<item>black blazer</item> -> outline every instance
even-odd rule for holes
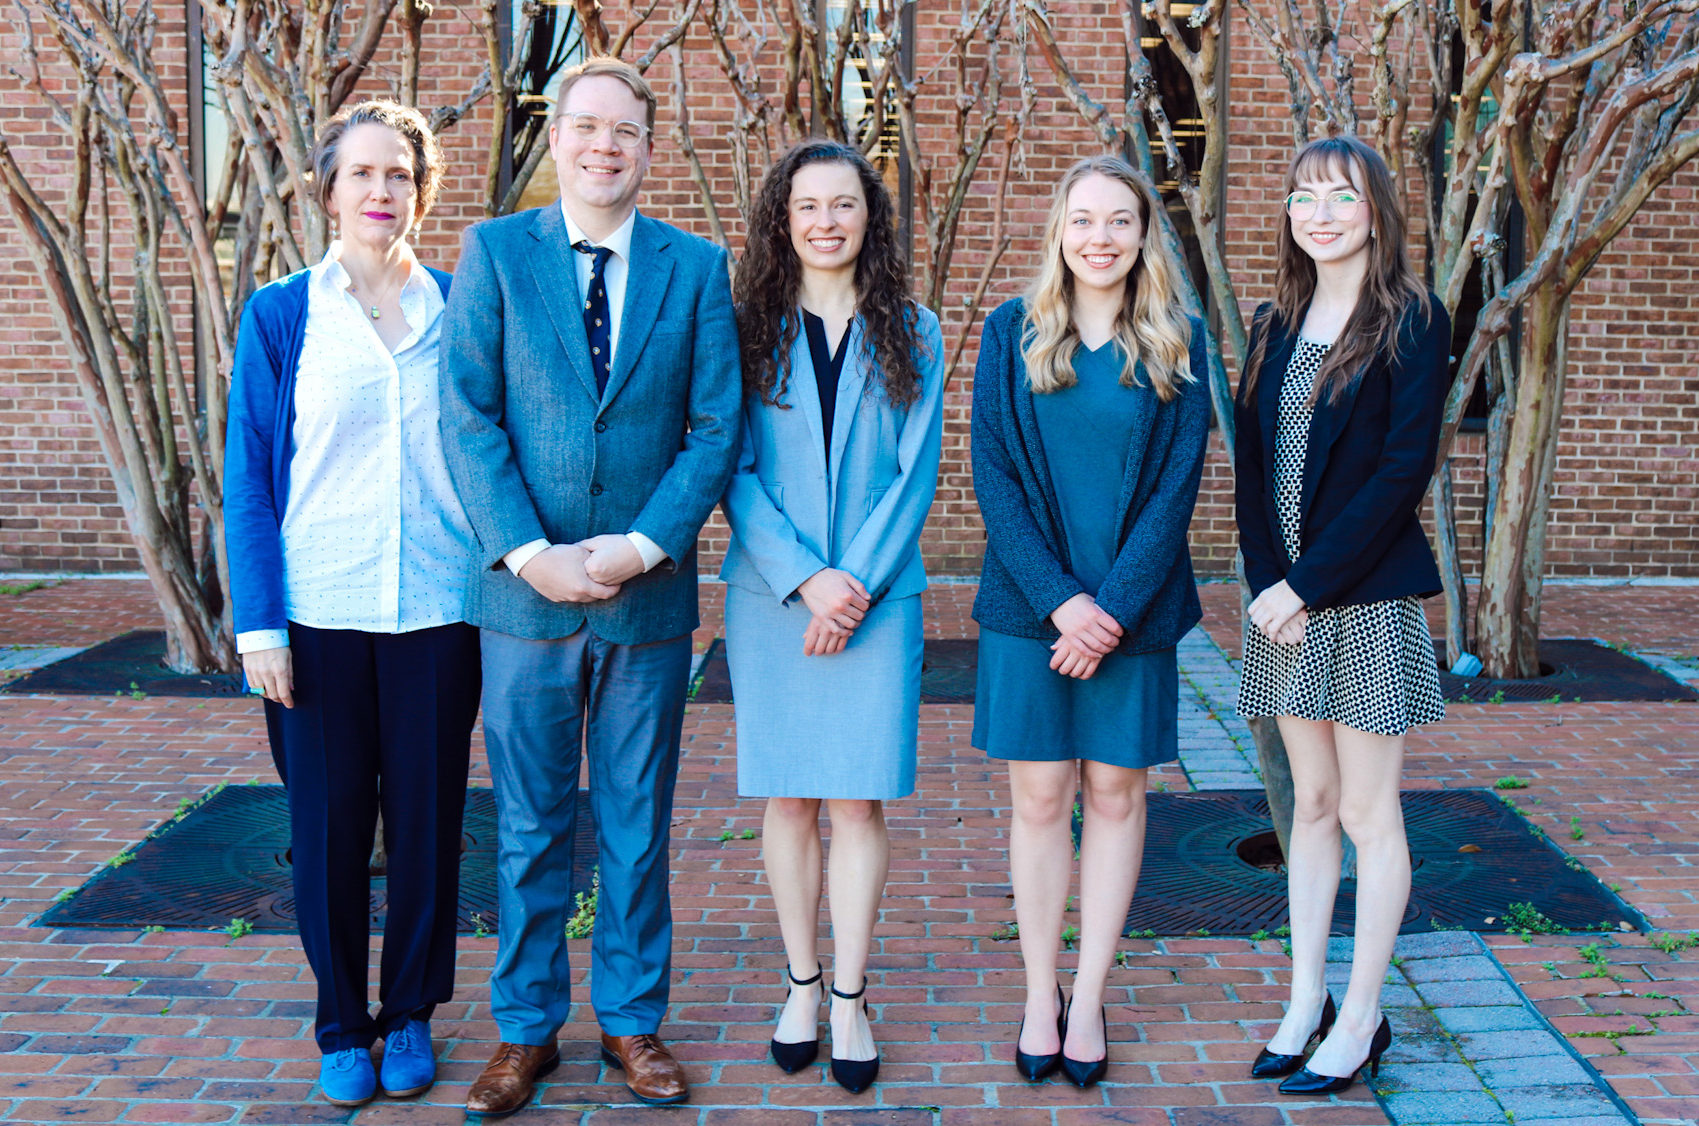
[[[1290,563],[1280,533],[1273,476],[1274,445],[1282,378],[1298,336],[1298,327],[1282,323],[1268,302],[1258,308],[1251,339],[1269,335],[1252,403],[1241,385],[1236,400],[1236,513],[1247,578],[1254,596],[1284,579],[1309,608],[1324,608],[1439,593],[1442,583],[1418,513],[1433,471],[1449,381],[1450,320],[1439,300],[1430,293],[1426,321],[1414,302],[1401,322],[1393,355],[1378,355],[1336,401],[1318,401],[1312,416],[1301,491],[1300,559]]]

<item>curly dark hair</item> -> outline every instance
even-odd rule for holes
[[[808,140],[790,149],[765,175],[749,216],[747,242],[733,282],[745,392],[759,394],[764,403],[778,406],[789,379],[789,357],[801,325],[797,310],[802,267],[791,241],[788,209],[792,178],[801,167],[815,163],[843,163],[856,170],[868,205],[868,225],[855,269],[856,302],[887,399],[895,406],[911,405],[920,395],[920,376],[916,361],[918,307],[908,295],[908,270],[898,244],[893,203],[879,174],[857,149],[829,140]]]

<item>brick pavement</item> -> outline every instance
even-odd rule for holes
[[[1000,779],[968,745],[969,707],[925,708],[920,793],[892,807],[893,875],[871,989],[888,1065],[876,1090],[852,1100],[814,1073],[791,1081],[762,1061],[782,960],[760,877],[758,841],[719,841],[723,829],[759,828],[758,811],[735,800],[730,707],[691,708],[675,829],[679,980],[669,1028],[698,1086],[692,1106],[669,1111],[623,1107],[594,1059],[587,1013],[563,1033],[569,1061],[523,1121],[748,1123],[752,1126],[1132,1123],[1173,1126],[1389,1122],[1360,1085],[1353,1101],[1290,1101],[1238,1076],[1277,1018],[1285,960],[1275,941],[1212,938],[1128,940],[1122,1003],[1111,1007],[1115,1082],[1086,1096],[1053,1084],[1035,1090],[1006,1082],[1019,995],[1017,951],[990,935],[1011,917],[1002,849],[1006,800]],[[256,711],[245,701],[0,698],[0,1048],[0,1120],[58,1122],[462,1122],[454,1104],[480,1065],[491,1031],[483,986],[494,940],[462,938],[458,998],[436,1020],[444,1077],[425,1103],[375,1104],[353,1115],[312,1101],[311,982],[291,939],[219,933],[53,932],[28,926],[61,888],[74,886],[172,811],[178,800],[225,780],[272,779]],[[1451,721],[1411,741],[1410,784],[1480,786],[1514,773],[1530,784],[1515,797],[1530,816],[1662,927],[1699,927],[1691,857],[1699,851],[1699,719],[1691,705],[1457,706]],[[1657,950],[1644,935],[1606,939],[1554,936],[1484,939],[1539,1011],[1559,1027],[1646,1123],[1693,1123],[1699,1087],[1699,949]],[[148,625],[144,584],[89,579],[0,600],[0,643],[88,644],[125,613]],[[1699,592],[1653,588],[1668,605],[1636,630],[1671,653],[1693,653]],[[935,629],[966,637],[971,585],[938,586],[927,607]],[[1444,1061],[1390,1058],[1381,1081],[1396,1111],[1399,1094]],[[1594,623],[1612,622],[1621,592],[1607,591]],[[1603,959],[1627,982],[1583,977]],[[1176,789],[1189,785],[1185,771],[1166,769],[1156,779]],[[1593,1117],[1544,1117],[1551,1126],[1597,1126]],[[1569,816],[1579,816],[1586,841],[1570,841]],[[1495,1081],[1513,1089],[1517,1076],[1504,1064]],[[1229,652],[1235,632],[1211,625]],[[487,779],[478,747],[474,781]]]

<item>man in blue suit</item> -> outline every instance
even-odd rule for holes
[[[641,1101],[672,1104],[688,1097],[684,1072],[657,1035],[667,1005],[670,971],[669,830],[693,631],[698,623],[696,538],[734,468],[741,398],[737,340],[724,250],[635,211],[651,155],[656,97],[637,69],[615,59],[594,59],[565,71],[549,137],[562,191],[559,204],[481,223],[468,230],[444,321],[442,425],[450,468],[481,547],[481,566],[472,580],[466,616],[482,629],[484,727],[499,815],[499,947],[491,983],[493,1012],[502,1042],[468,1095],[468,1112],[491,1117],[520,1109],[559,1060],[556,1038],[571,1003],[565,939],[581,750],[587,755],[602,881],[591,954],[591,1000],[602,1029],[602,1055]]]

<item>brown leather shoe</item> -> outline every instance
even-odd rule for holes
[[[653,1105],[683,1103],[688,1097],[688,1085],[683,1069],[667,1047],[653,1034],[616,1037],[603,1033],[601,1039],[603,1061],[609,1066],[623,1070],[626,1075],[626,1086],[638,1100]]]
[[[554,1070],[560,1062],[558,1047],[553,1043],[537,1046],[502,1042],[469,1091],[466,1110],[468,1114],[483,1117],[498,1117],[513,1113],[523,1108],[532,1099],[536,1081]]]

